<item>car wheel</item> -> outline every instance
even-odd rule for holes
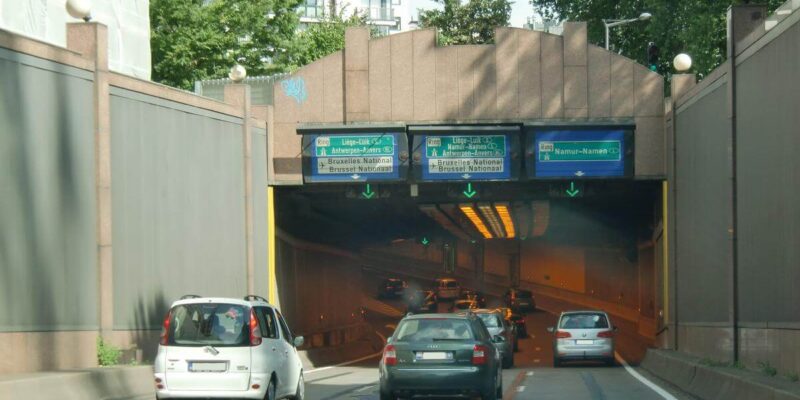
[[[265,400],[276,400],[276,387],[275,380],[274,378],[270,380],[270,381],[267,388]]]
[[[513,354],[503,357],[502,364],[503,369],[507,369],[513,367],[514,363],[513,356]]]
[[[497,392],[498,392],[497,387],[497,377],[494,377],[492,381],[490,386],[484,390],[484,391],[481,395],[481,399],[484,400],[496,400],[498,399]]]
[[[503,397],[503,391],[502,372],[500,375],[500,381],[497,387],[497,390],[496,395],[497,399],[502,399]]]
[[[381,386],[380,393],[380,400],[396,400],[396,396],[393,395],[390,391],[385,389]]]
[[[304,380],[302,370],[298,379],[298,384],[293,400],[304,400]]]
[[[561,362],[559,358],[555,357],[553,359],[553,364],[554,368],[558,368],[561,367]]]
[[[610,367],[614,367],[616,364],[614,357],[610,357],[605,360],[606,365]]]
[[[513,346],[513,350],[514,352],[518,352],[519,350],[519,346],[518,339],[515,338]]]

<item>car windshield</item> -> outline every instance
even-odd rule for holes
[[[247,307],[233,304],[215,303],[203,303],[201,304],[189,304],[176,306],[171,310],[169,326],[169,344],[179,346],[240,346],[249,344],[249,336],[248,325],[244,322],[249,320],[250,311]]]
[[[560,324],[560,328],[565,329],[607,329],[609,326],[608,321],[605,315],[596,313],[581,313],[579,314],[567,314],[562,317]]]
[[[478,314],[481,319],[487,328],[496,328],[501,326],[500,315],[492,313],[490,314]]]
[[[399,326],[395,337],[395,341],[406,342],[438,341],[445,340],[472,340],[474,337],[469,324],[466,320],[447,318],[437,318],[433,319],[414,319],[402,321]]]

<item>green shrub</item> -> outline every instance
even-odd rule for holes
[[[98,362],[100,366],[109,366],[118,365],[122,352],[119,348],[107,343],[99,336],[97,339],[97,350]]]
[[[785,376],[789,381],[794,382],[798,382],[799,379],[800,381],[800,375],[799,377],[797,373],[789,373],[785,374]]]
[[[758,365],[762,373],[769,376],[776,376],[777,372],[776,368],[772,367],[768,361],[766,362],[759,362]]]

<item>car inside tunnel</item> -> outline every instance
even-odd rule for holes
[[[375,289],[383,278],[396,278],[411,282],[415,289],[429,289],[437,277],[453,277],[463,286],[497,298],[511,287],[531,289],[542,307],[560,308],[610,309],[632,321],[627,330],[634,336],[644,327],[641,321],[655,318],[655,268],[657,253],[652,233],[661,218],[661,183],[647,180],[605,180],[569,181],[555,180],[543,182],[482,182],[469,185],[455,182],[419,184],[312,184],[275,189],[278,237],[277,268],[281,303],[289,316],[299,316],[293,323],[306,333],[319,331],[356,320],[361,309],[376,297]],[[407,305],[400,301],[395,309],[405,313]],[[633,354],[645,348],[638,341]],[[475,192],[470,198],[463,194],[468,188]]]

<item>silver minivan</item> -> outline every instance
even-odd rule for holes
[[[438,278],[435,283],[435,287],[438,299],[441,300],[454,300],[458,298],[461,292],[461,287],[455,279],[449,278]]]
[[[571,311],[569,312],[562,312],[555,327],[549,327],[547,331],[554,334],[553,345],[554,367],[559,367],[563,361],[573,361],[596,360],[603,361],[610,365],[614,365],[614,338],[616,330],[607,313],[600,311]]]
[[[303,345],[303,336],[293,337],[280,311],[261,297],[249,295],[243,299],[187,296],[173,303],[163,322],[159,346],[154,366],[156,394],[157,399],[194,398],[232,398],[273,400],[283,398],[304,399],[303,368],[296,348]]]

